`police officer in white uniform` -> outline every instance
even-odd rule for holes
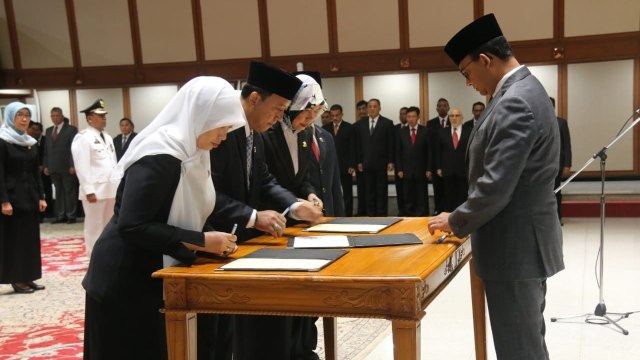
[[[99,99],[89,107],[81,111],[85,114],[89,127],[78,133],[75,137],[72,144],[72,151],[76,172],[79,182],[79,198],[82,202],[85,214],[84,225],[84,234],[87,256],[90,257],[94,244],[113,214],[116,192],[119,181],[111,181],[111,172],[117,163],[115,150],[112,138],[104,130],[106,123],[106,111],[103,100]]]

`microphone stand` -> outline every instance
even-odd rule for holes
[[[606,151],[640,122],[640,118],[637,118],[632,124],[617,135],[611,143],[604,147],[591,157],[585,164],[554,191],[556,193],[560,191],[597,158],[600,158],[601,187],[600,200],[600,230],[599,261],[599,283],[597,280],[599,291],[599,301],[593,313],[561,317],[551,317],[549,321],[554,322],[574,318],[585,317],[585,322],[589,324],[595,324],[602,325],[611,324],[618,328],[622,334],[627,335],[630,333],[617,323],[622,320],[629,317],[633,312],[617,313],[607,312],[606,306],[604,300],[604,279],[603,275],[604,269],[604,235],[605,213],[605,169],[607,156]],[[625,124],[637,114],[640,114],[640,107],[628,118]],[[618,318],[613,319],[608,315],[613,315]]]

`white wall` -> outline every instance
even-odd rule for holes
[[[167,85],[165,86],[154,86],[136,87],[130,88],[129,94],[130,98],[131,118],[135,125],[135,131],[139,133],[145,126],[149,124],[178,91],[177,85]]]
[[[394,121],[394,123],[399,123],[399,108],[406,106],[420,106],[420,74],[414,74],[381,75],[367,76],[363,77],[363,95],[365,100],[369,100],[373,98],[379,99],[381,103],[381,115],[382,115]]]
[[[633,60],[621,60],[578,64],[569,64],[568,69],[568,122],[570,130],[572,143],[573,168],[578,170],[590,157],[612,141],[625,121],[633,113]],[[606,170],[633,170],[633,137],[631,133],[628,134],[607,151],[608,157],[606,164]],[[599,171],[599,161],[595,161],[586,170]]]
[[[355,122],[355,107],[356,103],[359,99],[355,99],[355,81],[353,77],[342,77],[338,78],[328,78],[322,79],[323,93],[329,107],[335,104],[341,105],[343,109],[343,119],[348,122],[353,123]],[[321,121],[319,118],[316,123],[321,125]]]
[[[428,96],[429,114],[420,117],[427,120],[432,118],[438,116],[436,106],[439,98],[443,98],[447,99],[451,108],[458,108],[462,111],[464,118],[464,122],[473,118],[471,111],[473,103],[480,101],[486,104],[486,98],[472,88],[465,85],[465,79],[459,71],[451,72],[436,72],[428,74]]]
[[[69,118],[70,108],[69,90],[43,90],[37,92],[42,124],[45,129],[53,125],[50,116],[50,112],[53,107],[58,107],[62,109],[64,116]],[[35,98],[31,98],[28,102],[35,102]]]

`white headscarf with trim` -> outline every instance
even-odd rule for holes
[[[215,202],[215,193],[210,170],[210,151],[197,149],[197,137],[210,130],[231,125],[231,131],[245,125],[245,116],[238,94],[226,80],[216,77],[197,77],[185,84],[151,123],[140,132],[131,142],[128,150],[115,168],[114,176],[121,178],[128,167],[145,156],[163,154],[171,155],[182,161],[182,166],[180,180],[174,196],[167,224],[190,230],[201,231],[207,218],[213,210]]]

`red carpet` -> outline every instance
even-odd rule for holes
[[[84,309],[84,292],[80,283],[86,270],[88,262],[85,254],[83,237],[61,237],[42,240],[42,262],[43,278],[36,282],[46,286],[45,290],[29,294],[15,294],[9,285],[0,285],[0,360],[34,359],[82,359],[83,343]]]

